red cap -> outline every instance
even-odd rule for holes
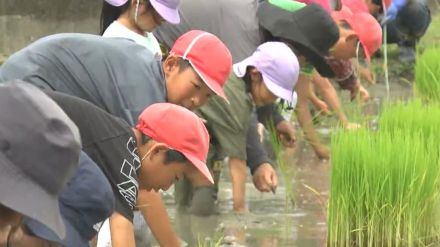
[[[209,134],[202,120],[194,113],[180,106],[169,103],[156,103],[145,109],[140,115],[136,128],[144,134],[150,137],[155,141],[166,144],[170,148],[180,152],[212,183],[215,183],[210,172],[206,165],[207,156],[209,147]]]
[[[387,8],[391,5],[392,1],[393,0],[383,0],[382,2],[384,9],[389,9]]]
[[[232,58],[229,50],[228,49],[219,38],[212,34],[204,31],[197,30],[193,30],[184,34],[178,38],[170,52],[170,55],[178,56],[189,61],[193,68],[212,91],[226,100],[226,98],[223,87],[227,80],[232,67]]]
[[[365,0],[342,0],[342,5],[348,7],[351,12],[354,13],[361,13],[359,12],[369,13],[368,5],[363,1]]]
[[[342,6],[342,10],[332,12],[332,17],[336,22],[341,20],[345,20],[349,24],[351,28],[357,35],[365,53],[365,57],[369,63],[371,61],[371,57],[380,47],[382,43],[382,29],[380,25],[377,21],[371,14],[363,12],[353,13],[347,6]]]

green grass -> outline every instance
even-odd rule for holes
[[[438,47],[425,48],[422,53],[418,53],[416,63],[415,75],[416,81],[415,88],[417,96],[427,100],[440,102],[440,46]]]
[[[440,170],[438,166],[440,162],[440,146],[437,138],[431,135],[427,137],[420,131],[411,132],[406,129],[396,128],[392,132],[384,130],[377,132],[365,129],[349,132],[338,131],[332,138],[332,166],[328,226],[328,241],[330,246],[339,247],[376,247],[380,246],[393,247],[405,247],[434,246],[440,242]]]
[[[418,50],[422,51],[426,48],[432,47],[435,46],[440,46],[440,14],[433,14],[432,17],[432,21],[426,33],[421,39],[418,45]]]
[[[289,203],[293,206],[295,205],[294,197],[293,184],[293,171],[292,167],[288,166],[284,157],[283,156],[283,147],[273,122],[268,122],[268,129],[270,141],[273,150],[276,158],[277,165],[282,177],[285,186],[286,194],[285,202],[288,209]]]

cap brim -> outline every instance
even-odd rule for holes
[[[63,238],[65,237],[65,226],[62,220],[57,197],[49,194],[38,184],[34,182],[24,174],[1,153],[0,154],[0,203],[9,208],[27,217],[35,220],[43,224],[55,233],[58,237]]]
[[[251,56],[237,63],[233,64],[233,71],[236,76],[241,78],[245,76],[247,69],[248,66],[255,66],[254,64],[253,57]]]
[[[165,19],[168,23],[175,24],[179,24],[180,22],[180,15],[178,9],[173,9],[166,6],[154,0],[150,0],[151,5],[153,6],[155,10],[159,13],[161,17]]]
[[[202,161],[193,155],[182,152],[185,157],[195,166],[198,171],[202,173],[204,177],[208,179],[210,182],[210,183],[214,184],[214,180],[205,162]]]
[[[293,89],[291,90],[287,90],[281,87],[276,83],[269,77],[266,75],[262,73],[262,78],[263,76],[264,83],[269,90],[270,91],[276,96],[282,99],[287,101],[289,104],[292,103],[294,97],[294,93],[295,93]]]
[[[224,91],[224,90],[221,85],[207,75],[203,73],[195,66],[193,64],[190,60],[186,60],[191,64],[191,66],[196,72],[202,80],[214,93],[222,98],[228,103],[230,103],[229,102]]]
[[[83,239],[77,230],[63,217],[66,230],[66,235],[64,239],[59,238],[56,234],[44,225],[32,219],[28,219],[24,222],[27,228],[34,236],[47,240],[58,243],[66,247],[89,247],[88,240]]]
[[[299,41],[292,41],[296,45],[295,47],[313,66],[318,72],[321,76],[328,78],[332,78],[335,77],[335,73],[327,62],[324,56],[319,54],[319,52],[310,47],[307,46],[307,42],[302,43],[299,39]]]
[[[330,66],[326,63],[324,55],[312,47],[309,41],[307,40],[305,35],[298,29],[291,25],[292,22],[287,22],[282,20],[288,20],[292,18],[287,11],[280,11],[276,8],[268,7],[264,7],[264,5],[258,9],[259,22],[261,26],[268,30],[274,37],[279,37],[287,40],[294,45],[297,50],[312,64],[321,75],[328,78],[336,76]],[[272,17],[278,15],[283,15],[276,18]],[[270,4],[266,5],[269,6]]]

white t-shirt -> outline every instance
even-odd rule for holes
[[[160,59],[162,58],[162,54],[159,43],[155,36],[151,33],[145,33],[145,36],[139,34],[129,29],[117,21],[114,21],[105,31],[102,36],[104,37],[119,38],[126,38],[131,40],[140,45],[145,47],[153,53],[156,58]]]

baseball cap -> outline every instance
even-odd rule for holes
[[[172,24],[176,24],[180,23],[180,17],[179,13],[178,8],[180,4],[180,0],[149,0],[154,9],[158,12],[161,17],[162,17],[168,22]],[[125,4],[128,0],[104,0],[112,6],[119,7]]]
[[[191,30],[178,38],[174,44],[170,52],[170,55],[178,56],[188,61],[196,72],[207,85],[212,90],[218,95],[226,100],[227,100],[224,92],[223,87],[227,80],[231,70],[232,64],[232,57],[229,50],[221,40],[211,33],[199,30]]]
[[[40,238],[55,242],[67,247],[89,247],[88,243],[97,233],[93,226],[106,220],[113,212],[115,201],[113,192],[109,182],[98,166],[84,152],[80,152],[79,167],[74,176],[67,184],[59,199],[60,209],[63,220],[66,227],[66,236],[64,239],[60,238],[51,230],[35,220],[30,219],[26,219],[24,223],[31,234]]]
[[[209,146],[209,134],[202,120],[194,113],[183,107],[169,103],[156,103],[151,105],[142,112],[139,117],[138,123],[136,127],[139,131],[156,141],[165,144],[170,148],[182,153],[211,183],[215,183],[208,168],[206,162]]]
[[[79,131],[75,125],[55,102],[36,87],[24,82],[16,80],[0,84],[0,203],[5,206],[27,217],[42,223],[62,238],[65,236],[65,228],[60,213],[58,198],[67,181],[76,170],[81,146]]]
[[[354,13],[346,6],[342,6],[342,9],[339,11],[334,11],[332,14],[333,19],[336,21],[345,20],[350,26],[352,30],[356,33],[363,48],[367,61],[370,62],[371,61],[371,57],[380,47],[382,43],[382,29],[380,25],[374,17],[368,13],[360,12]]]
[[[298,79],[299,73],[299,64],[297,58],[291,49],[285,44],[281,42],[266,42],[259,46],[251,56],[238,63],[234,64],[233,69],[235,74],[239,77],[245,76],[247,67],[252,66],[256,68],[262,75],[265,84],[270,91],[276,96],[287,101],[289,104],[295,99],[294,87]]]
[[[276,38],[284,39],[303,55],[307,58],[307,59],[317,70],[323,77],[334,77],[334,73],[331,68],[326,62],[325,58],[328,54],[329,49],[336,43],[339,38],[339,29],[328,13],[320,6],[315,4],[311,4],[293,12],[288,11],[264,1],[259,6],[257,13],[260,25]]]
[[[352,13],[369,13],[368,5],[362,0],[342,0],[342,5],[346,6]]]

